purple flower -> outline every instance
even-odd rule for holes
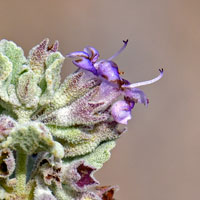
[[[117,81],[121,80],[120,75],[119,77],[120,72],[119,72],[117,64],[112,61],[113,58],[120,54],[121,51],[127,46],[128,40],[124,41],[123,40],[124,44],[123,47],[114,55],[110,58],[106,60],[102,60],[98,62],[95,61],[97,61],[99,57],[99,53],[98,52],[95,48],[91,47],[85,47],[83,51],[79,51],[73,52],[67,55],[65,56],[67,57],[74,58],[76,59],[72,61],[74,64],[80,68],[87,70],[98,76],[102,77],[109,81]]]
[[[134,101],[135,103],[139,102],[137,103],[141,103],[145,105],[146,106],[147,106],[149,101],[143,91],[137,88],[128,88],[124,90],[124,94],[125,98],[131,100],[129,101]]]
[[[123,124],[127,124],[127,121],[131,119],[131,111],[134,106],[134,101],[131,101],[129,102],[125,100],[120,100],[116,102],[112,105],[111,110],[111,114],[115,120],[117,122]]]
[[[73,58],[77,58],[71,62],[74,64],[78,67],[89,71],[96,75],[97,75],[97,71],[93,64],[94,63],[95,63],[99,56],[99,54],[97,50],[92,47],[88,47],[84,48],[84,51],[81,51],[73,52],[67,55],[67,57]]]
[[[157,81],[162,78],[163,74],[163,69],[159,69],[160,74],[155,78],[151,80],[136,83],[132,83],[120,77],[121,73],[116,63],[112,61],[115,57],[119,55],[127,46],[128,40],[123,41],[124,44],[121,49],[108,59],[104,60],[101,60],[97,62],[99,55],[98,51],[92,47],[86,47],[83,51],[79,51],[68,54],[67,57],[76,58],[73,62],[78,67],[91,72],[96,76],[102,81],[100,88],[101,88],[99,96],[103,99],[108,97],[111,104],[114,96],[116,98],[120,95],[124,97],[124,100],[120,100],[114,103],[111,108],[110,112],[114,120],[119,123],[123,124],[127,124],[127,121],[131,119],[131,112],[136,102],[141,103],[147,106],[149,101],[143,91],[137,88],[141,86],[151,84]],[[114,91],[115,95],[111,95]]]

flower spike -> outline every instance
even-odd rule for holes
[[[107,60],[111,61],[112,60],[120,54],[126,47],[128,43],[128,38],[127,40],[123,40],[124,45],[120,48],[121,49],[114,54],[114,55],[107,59]]]
[[[149,101],[144,92],[136,87],[153,83],[159,80],[163,75],[163,69],[159,69],[160,75],[151,80],[137,83],[132,83],[122,77],[123,73],[119,71],[119,66],[112,60],[126,48],[128,40],[123,41],[123,46],[108,59],[99,59],[100,55],[97,49],[91,46],[87,46],[83,50],[69,53],[66,57],[72,59],[72,63],[77,66],[78,70],[71,74],[62,82],[60,71],[65,57],[58,51],[58,40],[49,46],[49,40],[45,39],[31,50],[26,60],[23,50],[11,41],[0,40],[0,163],[0,199],[56,200],[60,199],[81,200],[114,200],[114,193],[117,187],[113,186],[100,186],[94,175],[110,157],[110,152],[116,145],[115,141],[127,130],[126,126],[131,119],[134,108],[137,103],[148,105]]]
[[[164,71],[163,69],[159,69],[160,74],[155,78],[151,80],[141,82],[135,83],[128,85],[122,85],[122,88],[134,88],[139,87],[144,85],[148,85],[153,83],[156,82],[162,78]]]

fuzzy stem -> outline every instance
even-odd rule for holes
[[[57,187],[53,187],[52,189],[57,199],[62,200],[73,200],[74,199],[73,196],[72,197],[69,193],[68,195],[66,191],[63,191],[65,190]]]
[[[28,156],[27,155],[24,151],[20,150],[18,150],[17,153],[16,170],[16,178],[17,182],[16,183],[16,193],[20,196],[24,196],[26,192],[26,178],[27,164],[27,160]]]
[[[34,191],[36,186],[36,182],[34,180],[30,180],[27,184],[26,186],[26,190],[28,195],[28,200],[30,200],[34,199]]]

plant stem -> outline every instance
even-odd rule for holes
[[[17,153],[16,170],[16,180],[17,178],[16,187],[16,194],[18,194],[20,196],[24,196],[26,192],[26,180],[27,164],[27,159],[28,157],[26,153],[22,150],[18,150]]]
[[[30,200],[34,199],[34,191],[36,186],[36,182],[33,180],[29,180],[29,181],[26,186],[26,190],[28,195],[28,200]]]
[[[73,194],[70,194],[70,191],[68,194],[65,190],[64,192],[64,188],[62,189],[55,186],[56,187],[52,187],[52,189],[54,193],[57,198],[57,199],[62,200],[72,200],[76,198],[73,198]]]

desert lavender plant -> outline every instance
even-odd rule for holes
[[[148,100],[143,92],[135,87],[152,83],[160,79],[163,74],[163,70],[160,70],[160,75],[153,80],[132,84],[120,77],[121,73],[119,72],[117,64],[112,61],[127,45],[127,41],[124,41],[124,45],[115,55],[108,59],[98,61],[99,53],[92,47],[86,47],[83,51],[79,51],[68,54],[67,57],[73,58],[73,63],[78,67],[77,71],[70,75],[61,83],[60,73],[64,58],[58,50],[58,42],[56,41],[52,46],[48,46],[48,39],[45,39],[31,50],[27,59],[24,56],[23,50],[14,43],[10,41],[4,40],[0,41],[0,135],[0,199],[60,200],[112,200],[114,191],[117,187],[108,186],[98,187],[99,182],[94,178],[93,174],[103,166],[110,156],[110,151],[115,145],[115,140],[126,130],[118,126],[121,124],[126,124],[131,117],[131,111],[137,102],[147,105]]]

